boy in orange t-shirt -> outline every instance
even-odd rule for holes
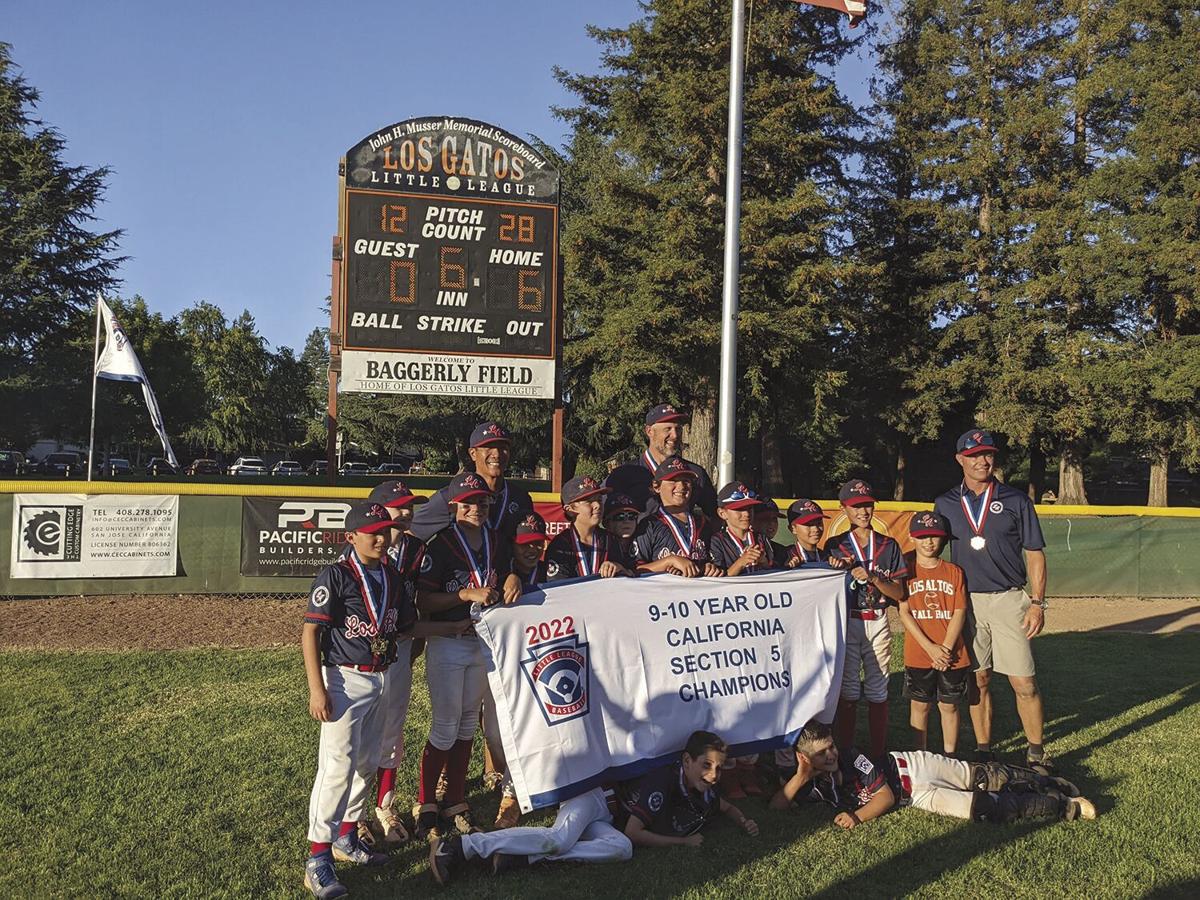
[[[911,700],[910,719],[917,749],[926,750],[929,712],[932,701],[937,700],[943,735],[943,752],[948,755],[955,753],[960,719],[959,705],[967,695],[970,662],[962,635],[966,620],[968,603],[962,569],[939,558],[950,535],[947,520],[937,513],[923,512],[913,516],[909,531],[915,545],[915,564],[910,564],[904,599],[899,602],[899,615],[905,631],[905,694]]]

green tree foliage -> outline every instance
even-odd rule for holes
[[[45,416],[58,406],[65,388],[60,353],[76,314],[91,304],[97,291],[110,289],[115,283],[114,271],[122,259],[114,255],[120,231],[93,231],[94,210],[100,201],[108,169],[66,165],[62,160],[66,144],[59,134],[33,116],[39,93],[18,73],[7,44],[0,42],[0,403],[5,411],[0,439],[23,447],[51,424]]]

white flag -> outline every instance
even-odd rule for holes
[[[97,295],[98,308],[103,320],[106,336],[105,346],[97,362],[95,377],[121,381],[136,382],[141,384],[153,425],[157,432],[169,462],[174,467],[179,467],[171,446],[155,396],[140,362],[125,332],[104,300]]]

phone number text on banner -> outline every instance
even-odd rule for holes
[[[526,594],[517,604],[481,610],[476,628],[484,645],[506,756],[523,812],[547,806],[604,783],[632,778],[675,757],[695,729],[713,730],[731,745],[731,756],[785,747],[810,717],[832,721],[840,686],[847,612],[844,574],[822,566],[741,578],[682,578],[670,575],[574,581]]]

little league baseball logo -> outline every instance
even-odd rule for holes
[[[589,710],[589,676],[587,643],[579,641],[578,634],[535,645],[529,648],[529,656],[521,661],[522,669],[548,725],[553,726],[586,716]]]
[[[1000,514],[1005,510],[1002,502],[998,500],[992,501],[989,507],[990,512],[994,514]]]

